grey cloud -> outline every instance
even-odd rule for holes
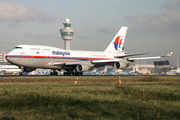
[[[10,23],[8,26],[8,27],[13,28],[22,28],[23,26],[21,24],[17,23]]]
[[[142,16],[129,16],[125,19],[133,25],[133,31],[137,33],[139,32],[150,33],[155,33],[163,35],[179,35],[180,31],[180,13],[170,12],[161,12],[163,13],[152,14],[154,15]]]
[[[111,27],[102,27],[104,28],[100,28],[96,31],[98,32],[105,33],[112,33],[117,31],[115,28]]]
[[[177,0],[177,1],[173,3],[173,2],[166,3],[164,6],[164,8],[171,11],[180,9],[180,0]]]
[[[83,40],[88,40],[93,38],[90,36],[86,36],[80,35],[76,37],[78,38],[76,39]]]
[[[25,32],[24,37],[33,37],[31,33],[26,33]]]
[[[57,16],[51,17],[49,14],[44,11],[39,11],[33,7],[31,7],[24,5],[15,3],[11,3],[0,1],[0,20],[3,21],[17,21],[15,22],[24,21],[37,21],[43,23],[48,23],[53,22],[58,18],[60,17]]]
[[[60,37],[58,36],[45,35],[41,34],[32,35],[31,33],[24,33],[24,37],[34,38],[38,38],[49,39],[60,39]]]
[[[36,15],[34,16],[37,21],[43,23],[51,23],[55,21],[55,20],[59,18],[59,16],[54,16],[52,17],[49,15],[44,11],[38,11],[34,14]]]
[[[124,9],[122,7],[118,5],[114,5],[114,6],[117,11],[122,10]]]
[[[32,37],[39,38],[51,38],[51,36],[49,35],[37,34]]]

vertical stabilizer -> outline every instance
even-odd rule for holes
[[[121,27],[121,28],[113,39],[109,45],[105,50],[105,52],[121,52],[123,48],[124,43],[126,34],[128,27],[123,27],[125,26]]]

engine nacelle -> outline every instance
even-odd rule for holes
[[[86,65],[82,65],[80,64],[76,66],[76,69],[78,72],[82,72],[87,71],[91,68],[90,67]]]
[[[128,67],[128,64],[127,64],[123,62],[115,62],[114,65],[115,68],[118,69],[122,69]]]
[[[32,68],[24,67],[23,70],[24,68],[23,72],[30,72],[34,70],[36,70],[36,68]]]

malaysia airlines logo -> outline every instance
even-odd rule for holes
[[[120,47],[121,49],[121,46],[123,39],[119,39],[123,37],[124,36],[119,36],[115,39],[114,43],[114,47],[117,51]]]
[[[70,55],[70,52],[64,51],[66,52],[58,51],[52,51],[52,55],[60,55],[65,56],[66,55]]]
[[[25,54],[25,52],[20,52],[21,55]]]

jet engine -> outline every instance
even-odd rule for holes
[[[115,68],[118,69],[122,69],[128,67],[128,64],[127,64],[123,62],[115,62],[114,65]]]
[[[23,72],[30,72],[34,70],[36,70],[36,68],[32,68],[24,67],[23,70],[24,68]]]
[[[78,64],[76,67],[76,69],[78,72],[82,72],[86,71],[90,69],[90,67],[86,65],[82,65]]]

